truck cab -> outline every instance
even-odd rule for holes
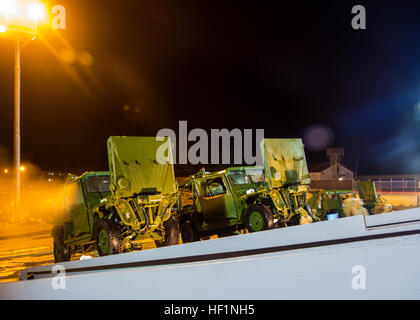
[[[181,229],[181,237],[183,242],[196,241],[203,237],[208,237],[215,234],[219,236],[229,235],[239,231],[255,232],[270,229],[276,226],[284,226],[302,223],[302,218],[311,223],[310,210],[304,201],[309,176],[303,150],[303,145],[300,139],[265,139],[261,145],[264,162],[264,166],[233,167],[217,172],[210,173],[203,170],[187,179],[180,187],[180,210],[177,216]]]

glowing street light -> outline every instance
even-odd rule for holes
[[[8,15],[15,14],[17,11],[17,4],[16,0],[1,0],[0,3],[0,14],[4,15]]]
[[[35,36],[37,31],[37,26],[38,22],[43,21],[46,17],[46,10],[44,4],[37,2],[32,2],[25,0],[0,0],[0,32],[4,33],[8,31],[19,34],[21,36],[24,34]]]
[[[15,215],[16,221],[19,221],[18,210],[20,199],[21,182],[20,175],[26,169],[21,164],[21,145],[20,122],[20,99],[21,77],[21,49],[30,41],[35,39],[37,32],[37,23],[46,18],[46,11],[43,4],[36,2],[31,2],[23,0],[0,0],[0,35],[12,39],[15,45],[14,103],[14,172],[16,176],[16,182],[15,186],[16,196],[16,208]]]
[[[28,7],[28,16],[32,19],[36,21],[42,21],[44,18],[45,20],[46,12],[45,8],[42,4],[38,3],[31,3]]]

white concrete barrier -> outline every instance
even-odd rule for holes
[[[395,299],[420,299],[420,278],[414,276],[420,268],[420,209],[403,211],[367,217],[359,216],[318,223],[199,242],[86,260],[61,263],[59,267],[66,275],[53,273],[53,265],[30,268],[23,271],[19,282],[0,284],[0,299],[315,299]],[[35,280],[25,280],[31,276]]]

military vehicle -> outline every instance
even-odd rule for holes
[[[313,217],[315,221],[320,221],[324,220],[331,219],[336,215],[338,219],[339,218],[345,217],[344,209],[343,207],[345,199],[350,198],[354,198],[356,197],[355,193],[351,190],[333,190],[311,189],[308,193],[307,203],[311,209]]]
[[[336,213],[339,218],[345,217],[346,201],[349,203],[350,199],[356,199],[356,193],[352,190],[333,190],[311,189],[308,194],[310,196],[307,202],[312,211],[313,216],[315,221],[327,220],[329,216]],[[369,215],[373,215],[375,213],[392,211],[392,205],[387,203],[383,197],[377,195],[374,182],[368,181],[361,181],[357,184],[359,193],[359,197],[362,201],[363,206],[367,211]],[[348,205],[356,205],[356,203]]]
[[[169,138],[157,142],[156,137],[113,137],[108,139],[107,144],[109,172],[87,172],[80,176],[69,175],[65,186],[64,199],[64,214],[56,223],[52,233],[54,240],[54,256],[56,262],[66,261],[70,260],[71,254],[79,252],[84,253],[96,249],[100,256],[119,253],[136,249],[141,249],[141,241],[148,240],[153,240],[157,246],[176,245],[179,241],[179,225],[173,216],[174,206],[177,202],[177,185],[175,179]],[[165,143],[168,150],[166,163],[158,162],[156,158],[158,149]]]
[[[220,237],[230,235],[245,229],[249,232],[261,231],[277,227],[312,222],[310,209],[305,202],[305,194],[308,189],[309,177],[303,145],[301,139],[264,139],[260,145],[264,163],[264,167],[235,167],[212,173],[202,171],[190,177],[180,185],[180,196],[179,211],[177,216],[181,229],[181,238],[184,243],[199,240],[203,237],[208,237],[216,234]]]
[[[392,205],[386,201],[386,199],[379,195],[377,195],[375,184],[373,181],[359,181],[358,186],[359,198],[363,200],[364,206],[368,211],[370,215],[375,213],[386,212],[392,211]]]

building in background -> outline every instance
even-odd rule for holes
[[[311,181],[310,187],[314,189],[338,190],[352,190],[354,187],[353,183],[355,179],[355,175],[352,170],[349,169],[340,163],[341,159],[344,155],[344,148],[330,148],[326,150],[326,155],[330,160],[328,163],[327,161],[319,163],[307,163]]]
[[[330,180],[334,180],[336,179],[340,181],[345,180],[353,180],[355,177],[353,171],[352,171],[341,164],[337,164],[333,166],[331,166],[330,162],[322,162],[320,163],[308,163],[308,168],[310,175],[311,181]]]

